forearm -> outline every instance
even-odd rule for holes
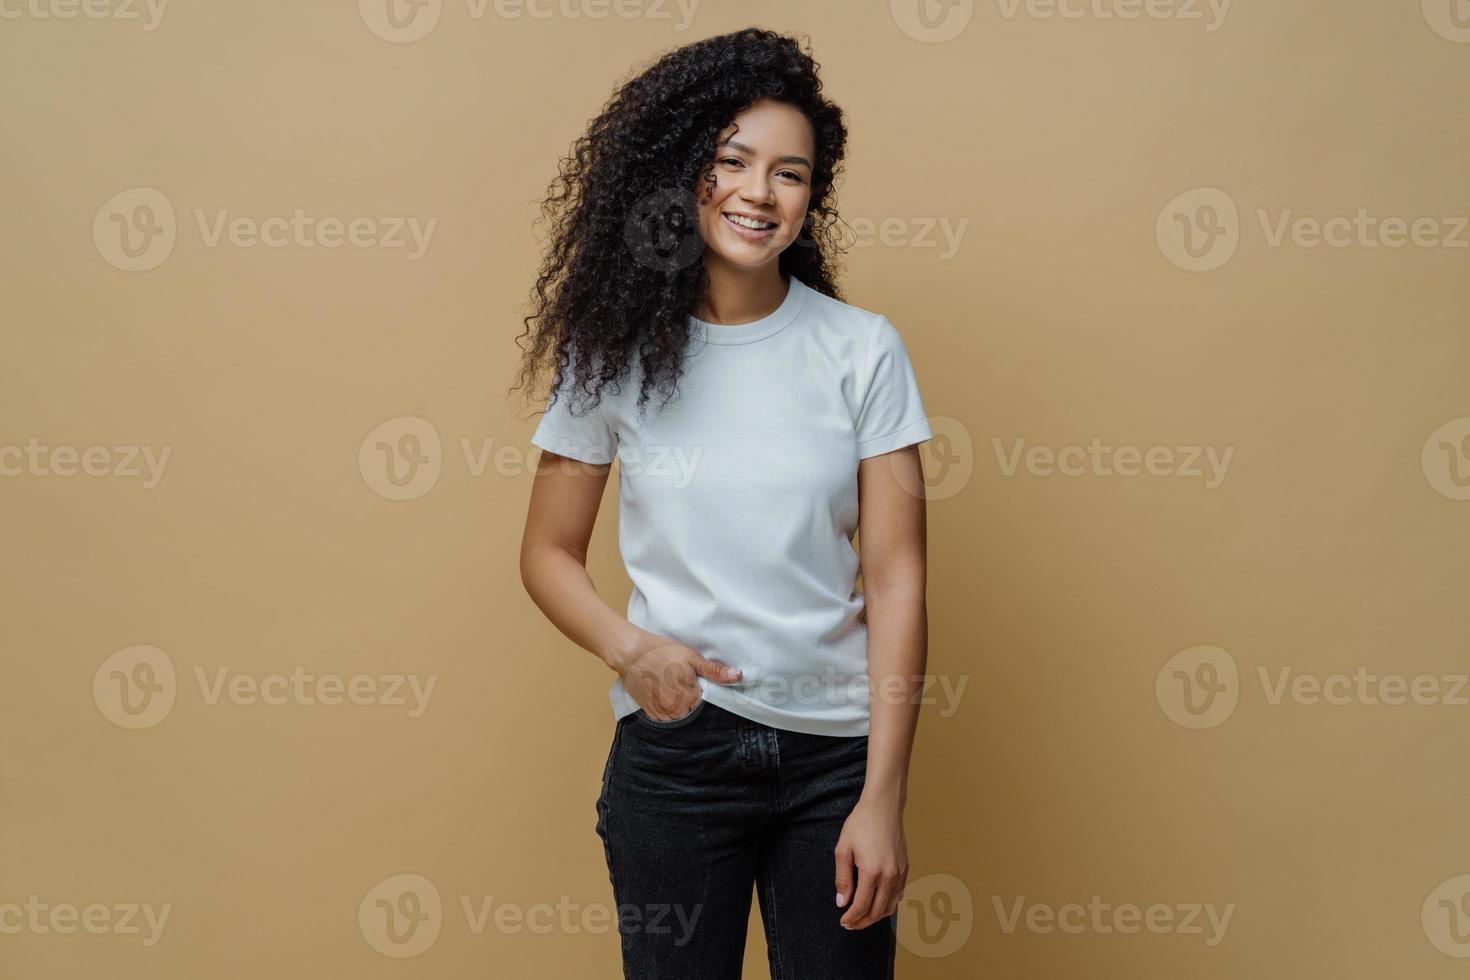
[[[868,670],[870,693],[870,727],[864,799],[902,810],[907,798],[907,778],[917,723],[927,659],[927,619],[923,583],[908,583],[865,593],[868,629]]]
[[[530,597],[557,629],[579,646],[595,655],[612,669],[621,672],[642,631],[609,606],[598,592],[582,561],[578,556],[559,547],[543,547],[524,555],[521,564],[521,578]]]

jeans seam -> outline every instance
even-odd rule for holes
[[[771,871],[768,867],[762,876],[768,910],[767,921],[767,940],[770,956],[772,980],[784,980],[787,974],[784,966],[782,945],[779,938],[780,934],[778,927],[774,880]]]
[[[776,903],[776,890],[774,884],[774,872],[768,867],[764,883],[769,908],[767,940],[772,953],[771,960],[772,980],[784,980],[787,974],[784,966]],[[779,744],[779,732],[771,728],[767,733],[771,752],[771,759],[775,808],[778,813],[783,809]]]
[[[775,810],[779,813],[785,811],[784,786],[782,778],[780,752],[779,731],[775,729],[771,729],[768,734],[771,747],[774,780],[773,791]]]

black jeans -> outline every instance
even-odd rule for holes
[[[618,720],[596,807],[615,898],[625,980],[740,980],[753,885],[758,893],[773,980],[892,980],[897,936],[893,916],[860,930],[845,930],[839,922],[846,909],[836,906],[834,851],[844,822],[859,798],[864,782],[868,738],[809,735],[759,724],[702,700],[686,718],[658,722],[640,711]]]

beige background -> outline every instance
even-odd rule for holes
[[[853,140],[840,202],[857,235],[846,265],[848,300],[890,316],[904,335],[940,439],[929,445],[931,669],[962,697],[938,697],[921,722],[907,823],[913,867],[898,971],[903,978],[1462,977],[1470,945],[1464,767],[1470,404],[1465,312],[1469,37],[1439,0],[1236,2],[1220,18],[1204,4],[1096,0],[1071,19],[1005,0],[931,8],[939,27],[924,29],[912,4],[702,2],[687,16],[667,1],[487,7],[435,3],[396,35],[374,3],[199,2],[149,9],[28,0],[0,21],[6,306],[0,361],[5,683],[0,685],[0,977],[608,977],[620,975],[593,805],[612,729],[605,669],[558,634],[523,593],[515,560],[531,476],[533,408],[507,392],[538,245],[529,224],[558,158],[624,75],[667,47],[752,24],[809,34],[831,95],[848,111]],[[260,222],[298,210],[314,219],[366,217],[372,241],[401,216],[436,222],[426,249],[209,240],[218,214]],[[293,692],[271,705],[214,683],[253,685],[296,671],[366,683],[390,701],[395,673],[434,683],[427,705],[325,703]],[[1355,230],[1342,248],[1271,237],[1284,212],[1321,220],[1435,218],[1401,248]],[[1093,441],[1155,455],[1155,475],[1063,474],[1013,450],[1059,451]],[[1175,917],[1161,932],[1120,933],[1109,916],[1067,934],[1042,917],[1092,899]],[[607,495],[590,562],[600,589],[621,610],[629,590],[616,550],[616,490]],[[1373,676],[1331,705],[1275,686],[1286,677]],[[390,939],[378,898],[431,901],[442,910]],[[149,219],[175,235],[128,259],[115,221]],[[1222,480],[1189,473],[1190,446],[1231,453]],[[403,487],[390,481],[379,443],[423,456]],[[1192,260],[1177,229],[1211,221],[1224,233]],[[1395,675],[1438,688],[1418,703],[1384,704]],[[128,454],[169,452],[160,479],[128,474]],[[152,945],[129,903],[170,909]],[[755,914],[746,976],[766,976]],[[1224,937],[1188,905],[1230,909]],[[92,916],[100,935],[68,927],[67,907]]]

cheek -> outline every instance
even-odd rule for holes
[[[793,195],[788,199],[782,200],[783,217],[792,230],[793,237],[798,234],[810,205],[810,193],[803,191],[802,193]]]
[[[695,199],[698,204],[701,219],[708,221],[719,217],[723,203],[730,193],[729,182],[716,175],[715,183],[701,182],[695,194]]]
[[[716,234],[723,219],[720,214],[719,204],[714,204],[701,210],[700,217],[701,233],[708,242],[717,240]]]
[[[717,196],[708,201],[703,200],[700,196],[696,195],[697,208],[695,215],[697,222],[704,228],[709,228],[712,221],[718,217],[718,200]]]
[[[710,196],[710,204],[714,205],[731,191],[732,182],[727,174],[716,172],[713,175],[713,182],[702,179],[699,185],[701,195],[707,192]]]

